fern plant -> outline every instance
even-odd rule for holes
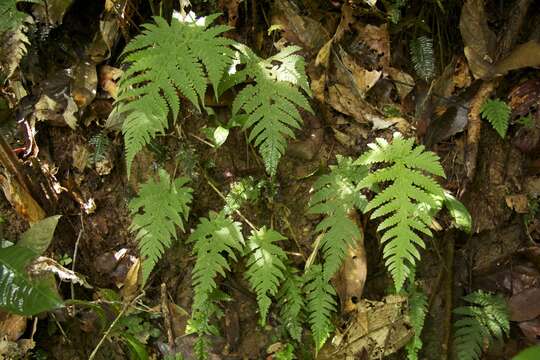
[[[176,225],[183,231],[189,212],[189,204],[192,199],[192,189],[186,186],[188,178],[180,178],[171,181],[170,175],[165,170],[159,169],[159,181],[150,180],[141,186],[137,197],[131,200],[129,204],[129,209],[133,217],[129,230],[135,232],[139,247],[140,253],[143,259],[142,268],[143,284],[147,280],[150,273],[166,248],[171,245],[172,239],[176,239]]]
[[[302,277],[298,275],[296,269],[289,266],[287,266],[282,286],[277,296],[278,300],[278,307],[280,310],[279,318],[289,334],[291,338],[299,342],[301,341],[303,315],[302,311],[304,307],[304,299],[302,291],[303,281]]]
[[[244,129],[251,128],[249,139],[259,150],[264,162],[267,172],[273,177],[276,173],[279,160],[286,150],[287,138],[294,138],[293,130],[301,127],[302,119],[297,107],[313,112],[306,98],[299,89],[311,96],[311,91],[305,73],[304,58],[296,54],[301,48],[294,46],[290,46],[283,49],[277,54],[267,59],[261,59],[250,49],[244,46],[236,45],[240,55],[240,63],[246,66],[226,80],[220,91],[223,91],[231,86],[249,79],[253,82],[242,89],[234,100],[232,108],[233,116],[238,116],[243,114],[245,118]]]
[[[414,279],[411,282],[412,285],[408,292],[409,296],[409,316],[412,329],[414,333],[413,337],[410,342],[406,345],[407,357],[408,360],[418,360],[418,353],[422,348],[423,344],[421,338],[421,333],[423,329],[426,315],[428,308],[427,296],[423,292],[418,290],[414,284]]]
[[[426,36],[421,36],[414,39],[410,41],[410,52],[411,60],[413,64],[416,74],[421,78],[427,81],[431,80],[435,75],[435,62],[433,46],[433,40]]]
[[[473,360],[480,359],[486,339],[490,344],[495,339],[501,340],[504,335],[508,335],[509,329],[509,313],[505,301],[501,296],[488,293],[479,290],[468,295],[462,298],[471,305],[460,307],[454,309],[454,314],[462,316],[454,324],[455,329],[454,342],[459,360]]]
[[[178,115],[180,107],[178,91],[198,108],[204,99],[208,81],[214,87],[216,95],[219,82],[223,74],[232,61],[233,52],[230,46],[234,42],[219,35],[230,28],[222,25],[210,27],[209,25],[217,18],[217,14],[206,17],[205,19],[188,23],[173,18],[170,25],[162,17],[154,17],[154,24],[146,24],[142,33],[129,42],[124,51],[125,56],[124,63],[131,64],[119,82],[118,113],[125,116],[122,128],[125,140],[127,169],[129,174],[134,156],[158,134],[163,133],[168,126],[168,116],[170,112],[174,121]]]
[[[109,150],[111,142],[106,133],[105,132],[101,132],[90,138],[89,143],[91,145],[95,148],[91,155],[92,162],[95,164],[105,159],[106,158],[106,154]]]
[[[248,268],[246,272],[246,276],[253,290],[256,294],[261,318],[261,326],[265,325],[269,308],[272,302],[271,298],[277,294],[280,282],[285,278],[284,272],[286,257],[285,252],[274,243],[285,239],[281,234],[274,230],[263,227],[261,230],[253,231],[247,242],[247,248],[250,253],[249,259],[247,264]]]
[[[345,256],[348,246],[353,245],[356,239],[360,239],[362,235],[357,225],[350,215],[356,209],[363,210],[367,202],[365,198],[360,192],[359,182],[367,175],[367,167],[355,165],[353,159],[337,156],[337,165],[330,166],[331,172],[320,177],[314,184],[314,193],[311,198],[310,203],[309,213],[325,215],[314,231],[321,234],[320,247],[322,251],[324,260],[323,269],[323,278],[328,282],[340,267]]]
[[[244,239],[241,232],[241,225],[228,218],[222,213],[215,213],[211,212],[209,218],[201,218],[198,226],[190,236],[188,242],[194,243],[193,252],[196,257],[195,265],[192,271],[192,281],[194,292],[192,311],[192,324],[200,338],[199,345],[199,353],[203,358],[205,344],[204,335],[211,335],[215,332],[209,323],[211,312],[210,296],[217,287],[216,280],[217,275],[226,276],[225,271],[230,271],[227,255],[231,260],[236,260],[236,252],[241,253],[244,245]]]
[[[336,309],[337,304],[335,298],[336,294],[335,290],[329,282],[324,279],[322,266],[318,264],[313,264],[306,270],[304,282],[304,287],[306,295],[307,304],[308,319],[312,333],[313,338],[315,342],[315,349],[317,353],[320,350],[330,335],[333,331],[333,326],[331,320],[331,315]]]
[[[386,260],[386,265],[393,278],[396,289],[399,292],[404,282],[410,274],[420,256],[417,246],[424,248],[425,244],[418,232],[426,235],[433,236],[428,226],[432,223],[433,218],[427,209],[438,207],[432,195],[443,197],[444,192],[441,186],[430,176],[425,173],[444,177],[444,172],[439,162],[438,156],[432,152],[428,151],[421,145],[414,147],[414,139],[403,139],[400,134],[395,134],[392,143],[380,138],[373,144],[368,145],[371,149],[359,158],[356,163],[360,165],[371,166],[382,164],[387,166],[369,173],[360,183],[359,187],[372,187],[385,184],[389,184],[371,200],[365,207],[364,212],[374,210],[371,215],[371,219],[387,216],[378,226],[377,231],[384,231],[380,241],[384,244],[383,256]]]
[[[511,109],[505,102],[498,99],[489,99],[481,106],[481,113],[482,117],[488,121],[503,139],[506,135],[510,119]]]

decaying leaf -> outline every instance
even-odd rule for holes
[[[540,66],[540,43],[534,40],[533,40],[517,46],[511,51],[509,55],[498,62],[495,66],[495,72],[499,75],[504,75],[510,71],[528,67],[533,67]]]
[[[496,37],[492,30],[489,28],[483,0],[467,0],[462,8],[459,26],[465,49],[465,55],[469,63],[471,70],[476,78],[485,78],[485,67],[493,63],[495,54],[496,44]]]
[[[407,298],[399,295],[389,295],[381,301],[374,301],[362,300],[357,305],[357,311],[352,319],[342,327],[343,332],[335,336],[331,343],[327,343],[320,353],[318,359],[330,360],[351,358],[364,352],[368,354],[367,359],[379,359],[394,353],[407,344],[413,334],[409,324]]]
[[[346,314],[356,310],[357,304],[362,297],[365,282],[367,274],[367,261],[363,238],[355,239],[355,245],[348,248],[344,262],[334,280],[334,284],[337,293],[340,299],[342,313]],[[357,224],[360,225],[355,215],[351,213],[350,217],[354,219]]]

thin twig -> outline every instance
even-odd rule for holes
[[[103,342],[107,339],[112,330],[127,310],[130,307],[144,295],[144,292],[141,292],[140,294],[131,301],[129,303],[125,303],[121,311],[120,312],[110,325],[90,355],[88,359],[89,360],[93,360],[97,354],[98,350],[102,346]]]
[[[81,210],[80,217],[81,227],[76,241],[74,250],[73,254],[73,258],[71,270],[75,273],[75,269],[78,252],[78,249],[82,235],[84,231],[84,227],[83,214]],[[75,299],[74,289],[74,285],[72,281],[70,284],[71,294],[72,301],[74,299]]]
[[[205,173],[205,177],[207,181],[207,182],[214,191],[226,202],[226,198],[221,192],[212,182]],[[258,229],[238,210],[235,210],[235,213],[250,227],[255,231]]]

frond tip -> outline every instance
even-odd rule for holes
[[[246,64],[246,68],[234,74],[231,84],[240,82],[248,77],[255,80],[254,85],[249,85],[242,89],[233,102],[233,116],[243,113],[248,116],[243,129],[252,128],[248,138],[259,150],[264,162],[267,172],[273,177],[276,173],[279,160],[285,152],[287,144],[287,138],[294,138],[293,130],[301,127],[303,121],[297,107],[312,112],[309,102],[299,89],[311,96],[311,93],[305,72],[304,58],[295,54],[300,48],[294,46],[286,47],[279,53],[267,59],[261,59],[246,47],[239,46],[241,61]]]
[[[129,228],[131,232],[135,232],[139,245],[140,254],[143,259],[142,267],[143,283],[147,280],[150,273],[166,248],[171,245],[172,239],[176,239],[176,230],[175,225],[184,230],[183,224],[187,219],[189,212],[189,204],[192,199],[192,189],[186,186],[188,178],[179,178],[171,181],[170,175],[164,170],[160,168],[158,181],[150,180],[141,186],[137,197],[131,200],[129,204],[129,209],[133,217],[132,223]]]
[[[482,117],[486,119],[493,127],[502,138],[504,138],[506,134],[508,128],[510,117],[511,112],[511,108],[503,101],[496,99],[489,99],[481,106],[481,111]]]
[[[421,145],[414,147],[414,139],[404,139],[397,133],[391,143],[379,138],[375,144],[368,145],[372,148],[355,162],[360,165],[383,164],[387,166],[370,173],[361,182],[359,186],[367,188],[383,184],[389,184],[371,200],[365,208],[365,212],[372,210],[371,219],[387,216],[379,225],[377,231],[385,231],[380,241],[385,244],[383,252],[385,263],[394,280],[396,291],[400,290],[420,256],[417,246],[424,248],[425,244],[418,232],[429,236],[433,235],[428,227],[433,222],[432,214],[424,209],[437,208],[434,196],[443,197],[444,189],[430,176],[424,173],[445,177],[437,155],[429,151],[425,151],[425,147]]]

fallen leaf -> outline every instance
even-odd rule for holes
[[[0,331],[1,337],[8,341],[17,341],[24,333],[26,329],[27,319],[26,317],[20,315],[12,314],[6,312],[0,311]]]
[[[467,0],[462,8],[460,19],[459,27],[465,48],[465,55],[469,63],[471,70],[476,78],[485,78],[484,65],[492,64],[494,59],[496,46],[496,37],[492,30],[489,28],[483,0]]]
[[[530,288],[512,296],[508,301],[508,306],[510,313],[510,321],[528,321],[540,316],[540,288]]]
[[[122,289],[121,290],[122,298],[126,301],[130,301],[135,297],[139,287],[140,281],[140,267],[141,263],[138,257],[132,264],[124,280]]]
[[[9,177],[11,176],[0,175],[0,186],[2,189],[6,198],[14,208],[16,212],[32,224],[46,217],[46,213],[34,199],[19,183],[16,179]]]
[[[515,195],[509,195],[505,197],[505,199],[507,206],[511,209],[512,209],[518,213],[524,214],[529,212],[528,205],[528,199],[526,195],[522,194],[519,194]]]
[[[495,72],[499,75],[504,75],[510,71],[528,67],[533,67],[540,66],[540,43],[536,41],[532,40],[526,43],[518,45],[512,50],[508,56],[498,62],[495,66]]]

